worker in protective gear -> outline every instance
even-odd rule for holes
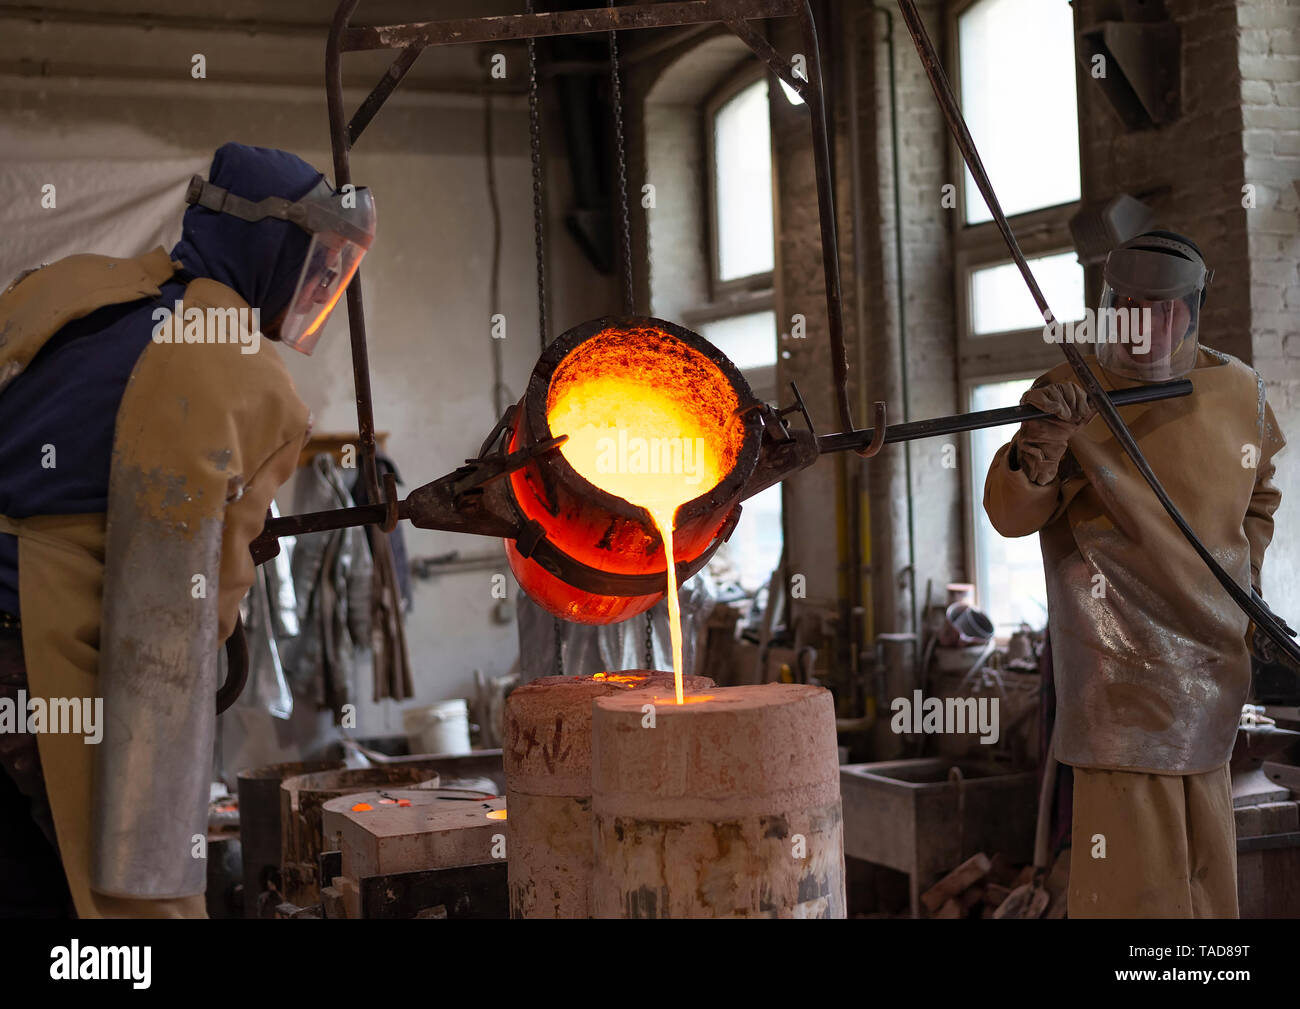
[[[1246,618],[1174,525],[1064,364],[1041,376],[1021,400],[1050,416],[1026,422],[994,458],[985,485],[984,506],[992,524],[1005,537],[1038,533],[1044,561],[1056,694],[1055,757],[1074,768],[1070,917],[1236,917],[1237,905],[1235,833],[1228,763],[1251,676]],[[1126,243],[1108,256],[1092,371],[1108,391],[1185,376],[1194,385],[1193,395],[1120,408],[1121,415],[1169,496],[1223,568],[1244,587],[1260,588],[1261,569],[1281,494],[1273,482],[1275,454],[1285,445],[1258,374],[1237,359],[1198,344],[1198,320],[1210,275],[1194,242],[1170,232],[1151,232]]]
[[[180,244],[130,259],[78,254],[22,275],[0,296],[0,707],[23,696],[51,712],[50,725],[0,733],[0,820],[37,826],[0,851],[0,912],[58,915],[69,898],[78,916],[204,916],[207,809],[214,740],[218,650],[235,626],[239,602],[255,578],[249,543],[261,531],[268,504],[294,470],[311,421],[276,350],[259,338],[265,334],[307,353],[372,238],[375,212],[367,190],[334,191],[311,166],[285,152],[228,144],[216,151],[208,178],[191,181]],[[100,725],[56,732],[52,712],[71,700]],[[42,843],[45,857],[28,860],[47,875],[21,893],[16,869]]]

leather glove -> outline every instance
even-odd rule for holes
[[[1021,398],[1021,404],[1033,407],[1051,415],[1047,418],[1024,421],[1015,439],[1019,466],[1033,484],[1047,486],[1056,479],[1060,463],[1066,452],[1069,440],[1078,429],[1092,419],[1096,412],[1083,388],[1071,382],[1062,382],[1031,389]]]

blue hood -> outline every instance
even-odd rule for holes
[[[194,205],[184,213],[182,238],[171,252],[171,258],[182,262],[190,275],[212,279],[235,290],[250,306],[261,310],[263,325],[269,325],[290,302],[312,237],[294,224],[269,217],[256,223]],[[207,180],[247,200],[258,201],[272,195],[296,201],[315,187],[324,175],[294,155],[278,150],[228,143],[216,150]]]

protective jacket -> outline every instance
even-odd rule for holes
[[[1039,533],[1046,578],[1057,695],[1057,759],[1077,767],[1194,775],[1221,767],[1230,757],[1241,709],[1249,689],[1248,621],[1194,552],[1098,416],[1074,433],[1055,482],[1038,487],[1008,460],[1014,441],[997,452],[985,482],[984,507],[995,529],[1007,537]],[[1273,483],[1275,455],[1285,444],[1257,373],[1233,357],[1202,347],[1190,378],[1195,390],[1190,396],[1119,408],[1160,482],[1203,543],[1242,587],[1257,586],[1281,493]],[[1089,365],[1108,391],[1142,384],[1113,377],[1089,358]],[[1073,380],[1068,364],[1042,375],[1036,386]]]
[[[103,697],[105,722],[101,744],[89,746],[81,733],[42,733],[38,743],[62,860],[78,913],[82,916],[203,916],[204,845],[215,720],[216,660],[219,646],[233,629],[239,603],[255,575],[247,544],[259,533],[272,494],[292,474],[310,420],[275,349],[262,342],[254,354],[241,341],[216,343],[205,327],[203,343],[149,343],[136,361],[117,413],[106,513],[0,516],[0,530],[17,537],[23,645],[32,697],[46,700]],[[134,259],[74,255],[26,276],[0,296],[0,374],[17,377],[65,325],[104,306],[157,298],[181,265],[160,248]],[[181,309],[249,309],[237,292],[206,277],[186,285]]]

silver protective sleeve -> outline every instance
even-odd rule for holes
[[[146,476],[131,466],[114,466],[110,483],[99,679],[105,714],[104,736],[96,755],[93,793],[92,888],[113,897],[161,899],[201,894],[205,889],[207,813],[216,718],[218,612],[216,604],[222,532],[221,517],[207,518],[197,530],[180,530],[172,523],[142,515],[137,503],[145,498]],[[185,486],[175,486],[171,493],[185,495]]]

